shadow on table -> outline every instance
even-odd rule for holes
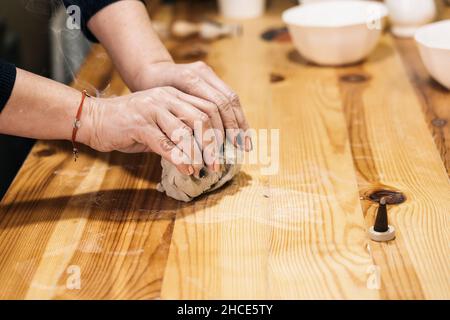
[[[204,195],[189,203],[180,202],[172,199],[152,188],[137,189],[132,187],[117,188],[115,182],[117,176],[105,177],[104,181],[109,186],[101,185],[106,189],[82,194],[8,202],[0,204],[0,230],[27,224],[58,220],[64,211],[64,219],[72,219],[81,218],[89,212],[89,220],[114,221],[143,221],[174,220],[177,214],[189,215],[206,208],[215,206],[225,197],[234,195],[241,189],[249,184],[252,177],[242,171],[231,181],[218,190]],[[143,178],[143,174],[148,173],[147,180],[154,182],[160,181],[161,169],[159,165],[159,157],[153,154],[125,154],[115,153],[110,155],[108,162],[109,166],[121,166],[129,173],[139,178]],[[34,155],[40,157],[50,157],[58,152],[68,152],[65,145],[57,142],[46,142],[43,148],[37,149]],[[88,156],[94,160],[101,159],[101,153],[89,152],[84,156]],[[30,195],[37,192],[31,189],[24,191]],[[149,169],[145,166],[154,166]]]
[[[351,64],[343,66],[344,67],[362,65],[367,61],[374,62],[380,61],[385,59],[390,56],[394,53],[393,49],[384,43],[379,43],[372,53],[364,60]],[[288,61],[298,64],[313,66],[320,67],[324,67],[308,61],[295,49],[290,50],[287,55]]]
[[[430,76],[430,77],[425,80],[429,87],[437,93],[447,95],[449,92],[449,90],[440,83]]]

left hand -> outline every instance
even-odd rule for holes
[[[157,87],[172,86],[190,95],[198,97],[213,103],[218,108],[214,112],[209,114],[211,122],[213,127],[223,134],[225,129],[227,138],[236,146],[248,151],[252,150],[252,143],[250,135],[243,138],[242,133],[249,129],[249,126],[240,103],[239,98],[236,93],[215,74],[211,67],[201,61],[188,64],[176,64],[170,61],[150,64],[147,68],[143,68],[136,80],[140,90]],[[218,137],[218,142],[223,143],[222,137]]]

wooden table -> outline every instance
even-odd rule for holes
[[[161,171],[158,157],[152,154],[130,155],[117,153],[103,154],[84,149],[78,162],[73,163],[69,143],[37,142],[3,200],[0,209],[0,298],[28,299],[155,299],[273,298],[316,299],[450,299],[450,187],[448,173],[450,165],[450,135],[448,121],[450,117],[450,93],[429,79],[412,40],[395,40],[387,33],[365,63],[345,68],[325,68],[304,63],[290,42],[265,42],[259,37],[267,28],[281,26],[280,11],[291,4],[282,2],[280,6],[271,8],[264,18],[243,22],[244,36],[202,44],[207,50],[206,60],[239,94],[253,128],[280,129],[280,166],[278,174],[266,176],[255,166],[246,166],[233,182],[220,191],[186,204],[169,199],[155,190]],[[128,92],[102,48],[95,46],[74,83],[75,88],[100,88],[105,96],[120,95]],[[390,221],[397,229],[397,239],[388,243],[372,243],[365,232],[372,223],[377,206],[367,196],[380,189],[397,190],[406,196],[405,203],[389,206]],[[160,17],[189,16],[199,12],[196,6],[181,6],[174,10],[162,7]],[[197,40],[186,42],[169,41],[168,46],[179,59]]]

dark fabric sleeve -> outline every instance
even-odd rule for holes
[[[12,64],[7,63],[0,60],[0,113],[8,101],[10,97],[15,83],[16,75],[16,67]]]
[[[99,42],[95,37],[90,31],[87,26],[87,24],[91,17],[95,15],[99,11],[105,7],[120,0],[63,0],[64,4],[67,8],[72,5],[75,5],[79,7],[81,12],[80,23],[81,21],[81,29],[84,34],[90,41],[95,42]]]

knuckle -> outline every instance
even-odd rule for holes
[[[193,134],[193,129],[186,125],[184,125],[180,128],[183,133],[183,135],[188,136],[192,136]]]
[[[236,93],[232,92],[228,95],[229,102],[230,101],[233,106],[239,106],[240,104],[239,96]]]
[[[131,128],[129,128],[129,136],[134,137],[138,137],[139,140],[142,140],[143,133],[142,130],[142,126],[134,126]]]
[[[192,84],[193,82],[194,84],[198,82],[200,78],[199,78],[195,72],[189,69],[184,69],[181,73],[181,75],[185,81]]]
[[[198,116],[198,119],[203,123],[208,123],[210,119],[208,115],[206,113],[200,112]]]
[[[155,102],[150,109],[149,107],[148,110],[148,114],[150,115],[151,119],[157,122],[162,111],[164,111],[163,108],[160,103],[157,102],[155,98]]]
[[[205,110],[206,113],[211,117],[220,116],[219,108],[214,104],[210,103],[211,104],[208,104]]]
[[[201,71],[208,70],[209,68],[209,66],[204,62],[202,61],[198,61],[194,63],[194,67]]]
[[[137,100],[133,101],[134,106],[136,106],[140,107],[150,105],[154,105],[156,102],[155,96],[150,94],[145,94],[138,102]]]
[[[224,121],[224,127],[228,129],[238,129],[238,125],[236,121],[237,120],[232,119],[228,119]]]
[[[206,67],[207,65],[205,62],[200,60],[201,61],[198,61],[194,63],[196,65],[194,66],[201,67]]]
[[[231,111],[231,106],[230,102],[224,99],[220,98],[219,97],[217,104],[218,109],[221,111],[226,113]]]
[[[157,141],[161,149],[166,152],[171,151],[175,146],[172,141],[170,141],[167,137],[163,136],[161,136],[156,139],[159,141]]]
[[[188,141],[193,135],[193,131],[190,127],[184,126],[180,126],[180,127],[174,130],[171,134],[171,139],[174,143],[178,145],[183,142]]]
[[[143,143],[146,141],[146,134],[147,134],[143,128],[141,127],[135,127],[132,132],[132,136],[133,135],[138,138],[135,140],[137,140]]]
[[[161,97],[165,95],[166,93],[165,89],[163,87],[160,87],[152,89],[153,94],[157,97]]]
[[[250,127],[246,120],[245,119],[241,125],[240,125],[243,130],[245,131],[249,130]],[[247,133],[245,132],[244,132],[245,134]]]

